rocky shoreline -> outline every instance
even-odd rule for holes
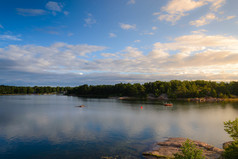
[[[179,101],[196,102],[202,102],[200,103],[205,102],[238,102],[238,98],[215,98],[211,97],[197,98],[180,98],[172,99],[164,97],[152,97],[150,96],[146,98],[142,98],[132,97],[124,96],[126,97],[113,97],[120,100],[134,100],[141,99],[150,100],[167,101]]]
[[[143,153],[143,156],[147,159],[161,159],[170,158],[174,158],[174,156],[173,154],[180,152],[181,152],[180,148],[182,145],[187,139],[188,138],[182,138],[178,137],[180,138],[169,138],[165,141],[156,143],[154,146],[152,150],[148,151]],[[222,158],[222,154],[224,151],[224,149],[221,149],[208,144],[204,142],[194,140],[190,140],[200,149],[203,150],[203,154],[204,154],[206,159],[220,159]]]

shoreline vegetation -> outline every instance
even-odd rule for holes
[[[162,142],[157,142],[152,149],[148,151],[143,153],[143,156],[147,159],[158,158],[164,158],[185,159],[218,159],[237,159],[238,157],[238,118],[237,118],[233,121],[228,121],[224,122],[224,129],[229,135],[233,140],[234,141],[230,141],[223,143],[223,149],[218,148],[203,142],[180,137],[170,138]]]
[[[177,137],[171,137],[173,138],[169,138],[164,141],[157,142],[153,147],[152,150],[151,150],[144,152],[143,151],[143,156],[147,159],[157,158],[157,159],[161,158],[166,159],[170,159],[175,158],[176,154],[183,154],[181,153],[185,151],[182,151],[183,146],[185,146],[188,148],[184,150],[188,152],[191,151],[201,151],[201,156],[205,156],[202,158],[211,159],[221,159],[223,152],[224,154],[224,149],[221,149],[208,144],[207,143],[196,140],[192,140],[187,138]],[[193,154],[194,156],[194,158],[196,159],[199,157],[195,156],[195,154],[194,152],[190,152],[191,156],[190,157],[191,159]],[[181,158],[185,158],[187,159],[186,156],[181,156]],[[186,143],[187,141],[187,145]]]
[[[219,82],[199,80],[193,81],[185,81],[173,80],[168,82],[162,81],[148,82],[143,84],[137,83],[132,84],[130,83],[121,83],[113,85],[89,85],[85,84],[80,86],[72,87],[54,87],[46,86],[42,87],[38,86],[31,87],[17,86],[10,86],[0,85],[0,95],[6,95],[41,94],[39,95],[48,94],[60,94],[76,96],[85,97],[110,98],[117,98],[123,100],[143,99],[146,100],[160,100],[164,101],[169,100],[178,100],[194,102],[211,102],[234,101],[238,101],[238,82],[234,81],[230,82]]]

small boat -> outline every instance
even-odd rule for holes
[[[173,104],[171,103],[165,103],[164,106],[173,106]]]
[[[75,107],[80,107],[81,108],[85,107],[85,105],[80,105]]]

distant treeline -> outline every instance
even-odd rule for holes
[[[68,87],[49,87],[51,86],[40,87],[36,86],[32,87],[24,87],[20,86],[22,87],[14,86],[7,86],[1,85],[0,88],[0,94],[40,94],[57,93],[61,93],[68,92],[66,91],[72,88]]]
[[[64,93],[69,95],[73,95],[89,97],[102,97],[123,96],[136,97],[140,97],[144,98],[148,96],[148,95],[158,97],[163,94],[165,94],[170,98],[174,99],[179,98],[194,98],[198,97],[200,98],[204,97],[225,98],[229,98],[238,96],[238,82],[216,82],[200,80],[194,81],[187,81],[171,80],[173,81],[166,82],[162,81],[150,82],[142,84],[137,83],[133,84],[127,83],[121,83],[113,85],[83,85],[75,87],[27,87],[5,86],[0,86],[0,94],[30,94],[37,93],[35,94],[54,93]]]
[[[228,82],[230,83],[222,82],[216,82],[200,80],[194,81],[187,81],[171,80],[173,81],[166,82],[160,81],[152,82],[141,84],[138,83],[132,84],[129,83],[125,84],[122,83],[113,85],[98,85],[94,86],[90,85],[82,85],[68,90],[68,94],[72,94],[80,96],[106,96],[104,97],[113,96],[119,96],[140,97],[146,97],[150,95],[157,97],[163,94],[165,94],[170,98],[174,99],[179,98],[192,98],[199,97],[199,98],[203,97],[226,98],[234,97],[238,95],[238,82]]]

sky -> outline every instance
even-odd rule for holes
[[[232,0],[52,0],[0,0],[0,85],[32,86],[36,85],[43,86],[75,86],[85,84],[95,85],[100,84],[133,83],[140,83],[157,81],[186,80],[238,81],[238,0]]]

